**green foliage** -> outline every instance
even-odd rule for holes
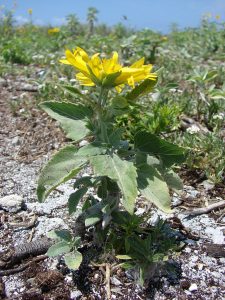
[[[113,247],[113,250],[117,253],[116,257],[120,260],[125,261],[124,266],[126,268],[138,268],[140,276],[139,275],[139,280],[142,285],[148,277],[148,273],[152,266],[157,262],[162,263],[163,261],[168,259],[168,255],[173,251],[179,250],[178,244],[171,234],[172,234],[171,230],[166,223],[160,220],[154,228],[148,228],[143,226],[144,218],[141,218],[135,215],[132,216],[125,212],[118,212],[113,214],[114,226],[110,233],[107,245],[109,248]]]
[[[2,56],[5,62],[8,63],[6,62],[21,64],[29,64],[31,60],[28,56],[24,50],[22,41],[15,39],[16,40],[6,42],[3,47],[2,52]]]
[[[60,255],[64,255],[64,259],[67,266],[72,270],[76,270],[79,268],[83,258],[82,255],[78,250],[81,241],[80,237],[73,237],[68,230],[56,230],[54,231],[49,232],[48,237],[56,240],[55,244],[54,244],[48,249],[47,254],[50,257],[52,257]]]
[[[87,117],[91,116],[92,112],[90,108],[80,105],[76,105],[71,103],[59,102],[45,102],[41,104],[41,106],[49,115],[58,121],[59,121],[62,127],[66,133],[68,138],[70,138],[75,141],[78,141],[87,136],[87,135],[89,131],[86,126],[85,121]],[[76,130],[73,129],[76,128]]]
[[[63,183],[74,177],[82,168],[86,164],[87,160],[83,157],[77,156],[77,150],[72,144],[71,146],[67,146],[59,151],[47,164],[43,169],[39,177],[38,184],[37,193],[39,201],[43,201],[47,197],[49,193],[62,183]]]
[[[137,185],[136,180],[137,174],[134,165],[130,162],[120,159],[120,157],[115,154],[111,155],[113,156],[107,155],[99,155],[91,158],[90,162],[93,167],[95,174],[99,176],[106,176],[111,179],[116,181],[121,191],[122,195],[122,202],[125,208],[129,213],[133,214],[134,208],[135,200],[137,196]]]
[[[207,178],[216,183],[222,182],[224,178],[225,166],[225,144],[221,137],[217,135],[210,133],[206,134],[198,133],[190,134],[192,133],[186,133],[183,137],[182,141],[182,145],[190,149],[187,158],[186,163],[190,168],[203,170]],[[176,140],[181,140],[178,136]]]

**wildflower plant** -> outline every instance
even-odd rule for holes
[[[136,220],[134,215],[136,198],[140,194],[153,203],[160,209],[167,213],[171,213],[169,187],[177,190],[182,188],[181,180],[170,168],[177,163],[181,163],[184,159],[183,149],[147,131],[143,130],[136,133],[133,141],[122,139],[125,128],[118,127],[117,118],[125,114],[129,114],[134,106],[145,108],[144,104],[141,104],[141,97],[152,90],[157,82],[157,74],[152,72],[152,65],[144,65],[144,57],[130,66],[122,66],[119,61],[118,53],[114,52],[111,58],[101,58],[98,53],[90,57],[83,49],[77,47],[74,51],[66,50],[64,59],[61,59],[61,63],[69,65],[75,69],[77,81],[82,85],[87,87],[87,93],[83,93],[73,86],[64,86],[65,90],[73,96],[74,102],[44,101],[40,106],[53,118],[58,121],[68,137],[72,142],[57,153],[53,157],[42,170],[38,183],[37,193],[40,201],[44,201],[51,192],[59,185],[75,177],[84,168],[91,166],[92,174],[75,179],[74,187],[75,191],[70,196],[68,200],[69,214],[74,214],[82,205],[82,211],[78,218],[86,228],[92,226],[97,233],[98,241],[104,244],[109,237],[113,224],[118,224],[118,217],[121,228],[124,228],[123,222]],[[114,247],[118,255],[129,255],[130,249],[134,250],[139,240],[145,239],[140,229],[134,230],[126,230],[128,236],[125,238],[126,247]],[[60,246],[63,253],[74,251],[70,240],[61,236]],[[89,142],[86,145],[79,147],[79,142],[84,139]],[[89,188],[95,189],[96,197],[88,193]],[[117,249],[124,249],[125,253],[118,253]],[[126,211],[126,219],[123,215],[122,211]],[[135,222],[137,229],[140,222]],[[55,255],[50,247],[50,254]],[[80,264],[75,264],[77,269]],[[135,240],[135,246],[131,243]],[[67,257],[67,261],[73,261]],[[73,269],[73,263],[69,266]],[[133,233],[137,235],[134,239]],[[77,246],[75,250],[77,256]],[[57,256],[60,251],[56,251]]]

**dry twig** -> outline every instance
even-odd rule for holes
[[[215,209],[224,208],[225,206],[225,200],[222,200],[222,201],[215,203],[212,204],[207,207],[198,208],[193,210],[185,211],[184,214],[192,216],[195,216],[208,213]]]
[[[16,268],[6,270],[2,271],[0,271],[0,276],[7,276],[18,273],[23,271],[31,265],[31,263],[36,262],[38,262],[47,258],[49,256],[43,255],[41,256],[39,256],[24,264]]]

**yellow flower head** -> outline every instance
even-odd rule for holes
[[[54,34],[60,32],[60,29],[56,27],[54,28],[48,29],[48,34]]]
[[[94,85],[109,87],[107,88],[116,87],[119,92],[125,83],[133,87],[135,86],[135,83],[139,82],[145,79],[149,79],[155,81],[157,80],[157,76],[155,73],[151,73],[152,65],[144,65],[144,58],[141,59],[133,64],[129,67],[124,67],[119,63],[118,58],[118,53],[115,51],[110,59],[105,58],[101,59],[98,52],[90,57],[88,55],[82,48],[78,47],[72,52],[66,49],[65,55],[67,59],[61,59],[60,62],[64,64],[72,65],[77,71],[80,71],[76,74],[76,78],[80,83],[81,85],[90,86],[96,86]]]
[[[168,39],[168,37],[166,36],[162,36],[161,39],[163,41],[167,41]]]
[[[32,8],[28,9],[28,14],[31,15],[32,15],[33,10],[31,9]]]
[[[214,17],[218,20],[220,20],[221,17],[219,16],[221,15],[217,15]]]

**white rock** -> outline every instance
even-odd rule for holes
[[[87,145],[90,143],[86,140],[82,140],[79,144],[79,147],[82,147]]]
[[[0,207],[5,210],[9,212],[16,212],[20,211],[24,201],[22,197],[16,194],[11,194],[13,195],[8,195],[4,197],[0,198]]]
[[[78,290],[74,291],[71,291],[70,298],[73,300],[75,300],[82,296],[82,293]]]
[[[224,235],[222,229],[219,227],[216,228],[208,227],[205,229],[205,233],[209,236],[211,236],[212,241],[216,244],[223,244],[224,242]]]
[[[111,283],[116,286],[118,286],[122,284],[121,281],[119,281],[116,277],[112,277],[111,279]]]
[[[134,213],[138,216],[140,216],[144,214],[146,210],[145,208],[138,208],[136,212]]]
[[[38,219],[38,224],[36,228],[36,236],[38,236],[42,235],[46,236],[49,231],[57,229],[68,229],[68,225],[66,225],[64,221],[60,218],[57,217],[53,218],[46,218],[46,216],[40,216]]]
[[[19,137],[20,136],[15,136],[12,140],[12,142],[11,140],[12,145],[19,145],[20,142]]]
[[[192,252],[191,248],[187,247],[183,250],[187,253],[191,253]]]
[[[191,284],[190,288],[189,286],[189,291],[192,292],[198,290],[197,284],[193,283],[194,284]]]
[[[191,257],[191,261],[194,263],[196,263],[198,260],[198,256],[194,255]]]
[[[206,180],[202,182],[203,185],[206,190],[210,190],[214,188],[215,184],[209,181],[210,180]]]

